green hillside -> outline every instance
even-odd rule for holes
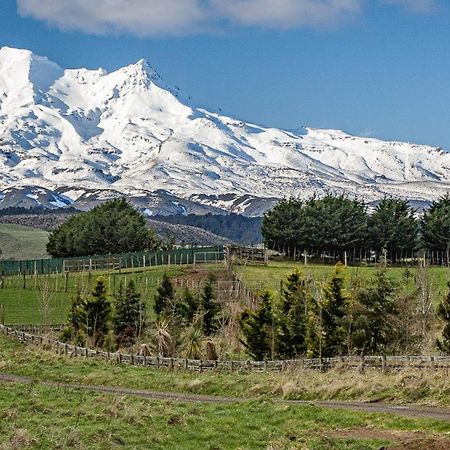
[[[0,224],[0,247],[2,259],[35,259],[48,258],[46,250],[46,245],[48,238],[48,232],[34,228],[10,224]]]

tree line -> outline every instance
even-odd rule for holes
[[[328,282],[320,283],[298,271],[293,272],[284,284],[278,299],[268,291],[262,292],[257,309],[246,309],[239,318],[243,343],[250,355],[256,360],[275,359],[292,359],[302,357],[330,357],[359,354],[369,355],[390,354],[421,354],[426,349],[435,348],[450,355],[450,289],[447,296],[435,310],[432,302],[430,281],[426,267],[419,268],[415,278],[415,289],[404,289],[413,275],[409,268],[405,270],[400,281],[394,282],[388,277],[386,267],[378,267],[374,281],[353,279],[349,288],[345,288],[345,270],[343,264],[338,264]],[[442,338],[434,341],[437,317],[440,321],[439,327],[443,327]]]
[[[310,249],[321,251],[334,251],[341,254],[345,251],[373,251],[379,257],[383,252],[391,259],[423,249],[435,252],[450,252],[450,198],[448,194],[432,203],[420,218],[417,212],[407,201],[393,198],[385,198],[380,201],[372,214],[368,214],[367,207],[363,202],[343,196],[336,196],[329,194],[321,198],[313,197],[306,200],[294,198],[283,200],[263,216],[261,231],[266,245],[271,249],[290,254],[297,250]]]
[[[121,284],[116,294],[110,295],[105,279],[99,277],[91,293],[78,293],[71,304],[68,322],[62,333],[62,340],[84,346],[88,345],[94,348],[102,348],[111,351],[132,346],[138,342],[142,342],[149,353],[164,357],[171,357],[181,354],[188,358],[202,358],[206,341],[209,359],[217,359],[214,344],[209,340],[219,328],[222,308],[216,298],[215,285],[215,278],[211,273],[207,278],[201,290],[194,293],[186,287],[180,292],[175,289],[169,277],[164,274],[154,297],[153,309],[155,320],[149,321],[146,302],[136,290],[134,282],[130,281],[126,286]]]

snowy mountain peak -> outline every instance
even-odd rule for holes
[[[63,70],[55,63],[44,57],[37,56],[28,50],[16,49],[3,46],[0,50],[0,101],[6,108],[9,104],[12,108],[29,105],[33,100],[35,96],[40,96],[48,90],[55,80],[62,76]]]
[[[84,208],[110,197],[125,194],[143,209],[166,213],[210,212],[221,213],[232,211],[249,215],[260,214],[280,198],[291,195],[304,196],[327,191],[352,194],[372,203],[387,194],[411,199],[420,206],[450,190],[450,154],[432,147],[353,136],[342,131],[305,128],[291,132],[251,124],[193,107],[179,95],[178,90],[167,86],[154,68],[144,60],[109,73],[103,69],[62,69],[56,64],[29,51],[2,47],[0,51],[0,207],[44,205],[48,207],[60,207],[71,204]]]
[[[122,71],[134,77],[153,81],[161,81],[161,78],[157,71],[144,59],[140,59],[139,61],[135,63],[125,67],[123,69],[119,69],[119,71]]]

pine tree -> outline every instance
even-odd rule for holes
[[[188,324],[192,323],[193,320],[200,307],[199,303],[199,299],[186,287],[183,292],[182,299],[181,303],[183,304],[182,313],[184,321]]]
[[[264,214],[261,230],[264,240],[268,247],[291,255],[297,250],[308,249],[339,252],[343,256],[345,250],[362,249],[365,245],[365,240],[367,232],[367,214],[365,205],[361,202],[342,196],[335,196],[328,194],[321,198],[313,197],[305,201],[298,199],[286,199],[274,206],[271,210]]]
[[[405,200],[388,198],[384,198],[377,206],[375,211],[369,219],[368,234],[368,238],[372,249],[379,255],[385,250],[389,258],[392,259],[399,258],[403,252],[411,253],[417,250],[419,242],[419,223],[415,217],[416,212]]]
[[[275,328],[272,303],[272,297],[270,293],[266,291],[262,293],[258,307],[254,310],[247,309],[240,316],[239,322],[243,337],[242,343],[252,357],[256,360],[261,360],[273,358]]]
[[[449,290],[447,296],[439,305],[437,309],[437,313],[438,317],[442,320],[444,324],[444,328],[442,334],[442,340],[437,340],[437,346],[440,351],[450,356],[450,283],[448,284]]]
[[[322,357],[322,349],[324,337],[323,327],[322,308],[321,290],[316,288],[316,295],[312,295],[308,297],[306,319],[306,344],[307,356],[311,358]]]
[[[154,310],[158,318],[165,316],[169,316],[173,313],[172,309],[175,301],[175,290],[169,277],[166,273],[164,273],[160,284],[157,289],[157,294],[155,295]]]
[[[111,316],[111,305],[107,297],[107,293],[106,282],[103,278],[99,278],[90,297],[88,297],[85,303],[86,330],[86,334],[93,339],[93,345],[101,345],[105,336],[108,332],[110,316]]]
[[[80,291],[78,291],[76,297],[72,299],[67,326],[63,330],[61,334],[61,340],[64,342],[73,342],[77,345],[85,346],[86,334],[86,321],[85,300]]]
[[[385,351],[389,343],[394,340],[396,334],[395,323],[392,319],[397,314],[395,302],[393,296],[395,289],[393,282],[387,278],[386,267],[382,267],[377,270],[375,284],[369,287],[360,289],[356,294],[356,303],[353,308],[352,315],[354,319],[352,325],[352,342],[355,347],[363,353],[375,354],[381,351]]]
[[[78,291],[76,297],[73,299],[69,315],[69,323],[72,328],[75,332],[84,331],[86,320],[85,301],[80,291]]]
[[[450,252],[450,194],[447,194],[438,200],[433,202],[428,210],[424,214],[422,221],[422,234],[423,242],[427,250],[435,252]]]
[[[216,302],[215,297],[214,288],[215,278],[213,274],[209,274],[208,278],[204,287],[203,292],[201,296],[201,307],[203,315],[203,324],[202,329],[205,336],[209,336],[215,331],[216,327],[216,321],[217,315],[220,310],[220,305]]]
[[[136,291],[134,282],[131,280],[125,290],[123,288],[121,284],[115,297],[114,332],[118,339],[119,343],[123,343],[127,342],[132,343],[136,337],[140,334],[145,325],[145,305],[141,300],[141,296]]]
[[[338,355],[342,355],[345,351],[345,347],[347,335],[346,318],[348,307],[348,299],[344,289],[343,264],[337,264],[333,276],[330,281],[326,286],[324,290],[324,295],[325,299],[322,310],[322,324],[323,336],[322,349],[321,353],[323,357],[330,357]]]
[[[296,271],[288,277],[287,282],[282,292],[281,300],[276,311],[276,321],[277,323],[275,341],[275,349],[278,356],[285,358],[293,358],[305,353],[306,347],[307,308],[310,295],[308,284],[299,271]]]

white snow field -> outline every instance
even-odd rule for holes
[[[229,212],[257,215],[268,209],[277,199],[288,196],[307,196],[325,192],[346,193],[372,203],[387,194],[409,199],[419,206],[450,191],[450,154],[438,148],[352,136],[341,131],[308,129],[302,134],[247,123],[194,107],[177,90],[167,86],[154,69],[143,60],[110,73],[102,69],[94,70],[78,69],[64,70],[54,63],[29,51],[3,47],[0,51],[0,207],[42,205],[53,209],[69,205],[87,208],[104,199],[125,194],[137,205],[153,214]]]

